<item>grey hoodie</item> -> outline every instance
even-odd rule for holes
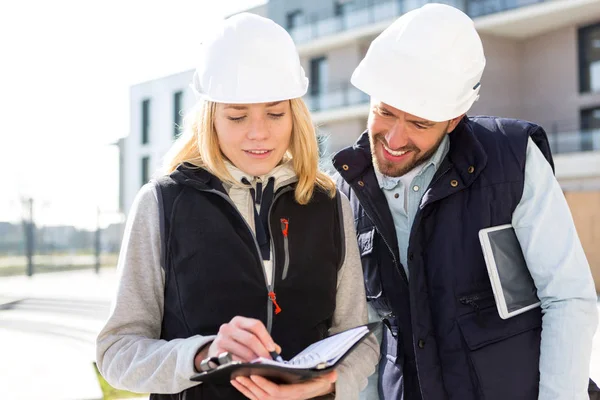
[[[163,315],[165,275],[160,263],[161,240],[160,236],[158,203],[153,186],[148,184],[141,188],[131,208],[125,230],[118,266],[118,287],[109,318],[97,339],[97,362],[100,372],[112,386],[136,392],[177,393],[198,384],[188,379],[195,373],[194,358],[199,349],[214,340],[215,336],[195,336],[167,341],[160,339],[161,325]],[[353,217],[348,199],[342,193],[342,202],[346,243],[345,260],[338,273],[336,304],[330,334],[367,323],[367,311],[361,265],[357,245]],[[379,355],[379,346],[376,339],[372,336],[361,343],[357,349],[345,359],[338,369],[338,380],[336,384],[336,399],[350,400],[358,399],[360,390],[366,386],[368,376],[374,372]],[[236,206],[250,227],[254,227],[251,197],[247,185],[225,185]],[[293,182],[296,178],[290,162],[279,166],[261,180],[274,176],[276,188]],[[230,165],[228,170],[237,181],[241,181],[245,174]]]

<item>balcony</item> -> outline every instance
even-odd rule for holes
[[[388,21],[400,15],[402,10],[399,1],[387,1],[361,8],[357,8],[337,16],[312,21],[291,29],[289,31],[296,44],[302,44],[326,36],[373,24],[384,21]]]
[[[307,94],[304,99],[313,117],[313,121],[318,124],[327,123],[353,118],[368,118],[370,96],[357,89],[348,82],[329,89],[325,92],[313,94]],[[593,129],[583,130],[574,127],[580,123],[576,121],[558,121],[546,125],[542,124],[546,129],[550,146],[554,155],[587,152],[600,152],[600,129]]]
[[[585,152],[600,151],[600,129],[593,130],[578,130],[569,132],[553,133],[548,133],[548,138],[553,154],[563,154],[581,152]]]
[[[553,153],[556,175],[563,190],[567,191],[600,190],[600,129],[593,130],[583,130],[550,134],[548,136]]]
[[[370,99],[368,95],[360,91],[349,83],[343,83],[330,88],[326,91],[319,93],[310,93],[305,96],[304,100],[312,114],[314,122],[318,124],[327,123],[350,118],[366,118],[368,113],[368,107]]]
[[[515,9],[540,3],[549,2],[553,0],[468,0],[463,3],[466,3],[466,8],[461,8],[472,18],[478,17]]]
[[[308,107],[311,112],[318,112],[336,108],[347,107],[362,104],[369,104],[369,96],[356,88],[349,83],[346,84],[342,84],[325,92],[321,93],[308,94],[304,99]]]
[[[365,7],[359,7],[346,11],[339,15],[326,17],[304,23],[289,30],[296,44],[300,45],[332,35],[385,22],[389,23],[397,17],[403,14],[433,1],[423,0],[385,0],[381,1],[371,0],[371,4]],[[451,5],[464,11],[473,18],[545,2],[549,2],[553,0],[437,0],[437,2]]]

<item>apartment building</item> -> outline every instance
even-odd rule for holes
[[[437,0],[462,9],[473,18],[483,41],[488,65],[482,79],[481,97],[469,114],[487,114],[526,119],[539,123],[547,129],[555,157],[556,173],[570,205],[588,257],[600,276],[600,247],[593,245],[600,242],[600,0]],[[309,91],[305,97],[323,141],[322,150],[325,159],[336,151],[352,143],[365,128],[369,98],[349,84],[351,73],[364,56],[371,41],[397,17],[428,2],[424,0],[272,0],[249,11],[271,18],[289,31],[297,45],[303,66],[310,79]],[[181,123],[181,111],[190,108],[194,99],[188,87],[193,71],[187,71],[137,85],[131,88],[131,134],[120,143],[122,157],[121,208],[126,212],[140,186],[149,179],[177,133],[176,127]]]

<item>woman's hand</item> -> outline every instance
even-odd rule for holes
[[[334,391],[337,374],[335,370],[327,374],[302,383],[292,384],[276,384],[260,376],[253,375],[249,377],[238,377],[230,383],[239,391],[248,398],[254,400],[301,400],[308,399],[328,394]]]
[[[216,338],[209,346],[198,353],[195,357],[194,363],[197,370],[200,370],[200,364],[202,360],[208,357],[215,357],[224,352],[229,352],[236,361],[248,362],[258,357],[271,358],[269,351],[281,351],[280,347],[276,345],[264,325],[260,320],[237,316],[228,323],[221,325]]]

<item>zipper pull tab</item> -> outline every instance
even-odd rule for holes
[[[459,301],[463,304],[471,306],[475,310],[477,323],[481,328],[485,328],[485,323],[482,318],[480,313],[481,309],[478,303],[472,298],[464,298]]]
[[[282,310],[278,304],[276,300],[276,296],[275,292],[272,291],[268,293],[268,295],[275,307],[275,313],[276,315],[280,313]]]
[[[281,225],[281,229],[284,237],[288,237],[288,233],[289,223],[288,219],[284,218],[282,218],[280,219]]]

